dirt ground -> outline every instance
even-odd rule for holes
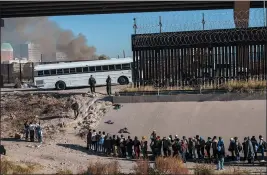
[[[95,161],[99,159],[106,161],[111,161],[112,159],[96,155],[92,155],[85,149],[86,141],[77,135],[82,127],[89,124],[94,126],[97,130],[109,132],[111,134],[116,134],[120,128],[127,127],[132,137],[136,135],[140,137],[143,135],[149,136],[150,132],[155,129],[162,136],[172,134],[191,136],[198,134],[206,138],[207,136],[220,135],[227,141],[230,137],[237,136],[243,139],[244,136],[258,135],[261,134],[266,138],[266,101],[243,101],[221,102],[198,102],[170,103],[123,104],[122,108],[118,110],[112,109],[109,103],[103,101],[99,102],[93,100],[101,97],[86,97],[80,96],[75,98],[81,105],[81,116],[78,121],[64,127],[57,127],[58,131],[53,133],[53,138],[46,137],[43,144],[33,143],[8,137],[8,133],[4,139],[3,129],[1,135],[1,142],[5,147],[7,151],[7,157],[18,162],[30,162],[42,164],[42,169],[35,173],[55,173],[61,169],[65,170],[68,169],[77,174],[87,167],[89,161]],[[122,160],[118,160],[121,166],[123,172],[130,172],[134,164],[134,161]],[[266,167],[241,167],[244,169],[255,171],[265,171]],[[63,99],[61,110],[66,110],[65,114],[72,115],[72,111],[67,110]],[[14,109],[19,109],[16,105],[11,108],[6,108],[6,113],[10,112],[14,113]],[[36,110],[43,113],[48,104],[44,104],[40,110]],[[20,104],[28,104],[32,101],[23,99]],[[53,98],[49,109],[54,112],[52,106],[56,104]],[[111,125],[103,123],[107,120],[111,120],[115,123]],[[195,163],[187,163],[186,166],[192,168]],[[94,123],[86,123],[88,118],[95,121]],[[6,117],[5,122],[15,119]],[[73,122],[72,118],[64,122]],[[1,130],[3,127],[4,122],[1,122]],[[54,119],[54,121],[49,123],[60,122]],[[15,115],[21,114],[18,110]],[[2,101],[1,108],[3,103],[7,103]],[[38,115],[36,111],[34,115]],[[52,115],[48,113],[44,115]]]

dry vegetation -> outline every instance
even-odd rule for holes
[[[266,90],[267,85],[267,81],[265,80],[258,80],[240,81],[233,80],[223,84],[215,85],[210,86],[210,85],[201,86],[201,87],[194,86],[190,86],[178,87],[179,86],[162,88],[159,90],[199,90],[199,89],[203,90],[207,89],[208,90],[213,89],[226,90],[230,92],[252,92],[256,90],[262,90],[262,91]],[[143,86],[138,88],[134,88],[133,85],[122,90],[122,92],[127,92],[146,91],[157,91],[158,89],[152,86]]]
[[[32,174],[38,170],[41,166],[37,164],[27,163],[19,164],[3,158],[2,160],[1,158],[1,162],[0,166],[1,170],[1,174],[5,175],[10,174]]]

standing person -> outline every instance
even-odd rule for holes
[[[95,93],[95,86],[96,82],[95,78],[91,75],[89,79],[89,82],[91,93]]]
[[[105,151],[104,143],[105,145],[104,141],[105,143],[105,139],[106,137],[105,132],[101,132],[103,133],[99,132],[99,143],[98,141],[99,145],[99,151],[103,153],[105,152]]]
[[[111,135],[110,137],[108,133],[105,137],[104,146],[104,150],[106,151],[104,151],[108,157],[109,156],[111,155],[112,146],[111,141],[112,143],[112,138]]]
[[[256,140],[255,136],[252,136],[251,140],[253,147],[255,155],[255,160],[259,159],[257,158],[258,144],[257,140]]]
[[[117,157],[122,155],[122,152],[120,148],[120,144],[121,138],[117,135],[115,146],[116,144],[116,146],[114,150],[115,152],[115,156]]]
[[[201,151],[201,141],[199,135],[196,135],[196,146],[195,146],[197,151],[198,159],[201,159],[202,158]]]
[[[259,147],[258,147],[260,154],[261,152],[261,160],[259,161],[264,161],[264,150],[266,149],[265,144],[266,146],[265,142],[266,143],[263,139],[263,138],[260,134],[259,139],[259,145],[258,143]]]
[[[71,106],[71,107],[74,112],[74,116],[75,118],[74,119],[76,120],[79,114],[79,104],[76,102],[74,102]]]
[[[96,152],[99,152],[102,148],[100,144],[100,141],[102,133],[103,132],[99,131],[96,136]]]
[[[234,149],[236,158],[236,162],[237,160],[239,163],[240,159],[240,153],[242,150],[242,146],[238,139],[238,137],[234,137],[235,145]]]
[[[195,144],[193,140],[193,138],[189,137],[188,144],[188,150],[190,159],[195,159]]]
[[[160,136],[157,136],[156,140],[155,141],[155,146],[154,150],[156,154],[156,157],[161,156],[162,143],[162,139],[161,141]]]
[[[178,139],[174,139],[174,141],[172,147],[173,153],[173,157],[177,157],[179,153],[178,154],[179,150],[179,140]]]
[[[242,144],[244,156],[244,161],[248,160],[247,159],[247,154],[248,150],[246,146],[247,138],[248,137],[245,137],[243,143]]]
[[[232,138],[230,138],[230,142],[229,146],[228,151],[231,152],[231,158],[233,162],[236,158],[235,157],[235,140]]]
[[[217,147],[218,141],[216,136],[214,136],[212,140],[212,147],[213,155],[213,159],[217,161],[218,156],[217,152],[218,154]]]
[[[222,138],[223,137],[219,137],[219,140],[217,146],[218,162],[217,166],[217,170],[222,170],[224,169],[224,165],[225,149],[224,142]]]
[[[201,154],[201,158],[204,159],[205,157],[205,143],[206,143],[204,139],[201,137],[200,138],[200,146]]]
[[[245,145],[247,149],[247,153],[248,163],[253,163],[254,165],[254,154],[255,156],[254,150],[250,137],[247,137],[247,140]]]
[[[211,163],[211,155],[210,151],[212,146],[212,141],[210,137],[208,137],[207,142],[205,144],[205,149],[207,153],[208,162]]]
[[[117,150],[116,143],[116,136],[114,135],[113,134],[111,143],[112,147],[112,152],[113,156],[116,156],[116,148]]]
[[[31,121],[29,126],[30,136],[30,141],[33,142],[34,142],[35,134],[35,126]]]
[[[106,80],[106,84],[107,94],[110,95],[111,95],[111,79],[109,75],[108,76]]]
[[[140,158],[140,148],[141,144],[140,141],[139,141],[137,136],[135,136],[134,141],[133,143],[134,147],[135,158],[138,159]]]
[[[25,140],[28,141],[29,135],[29,125],[27,120],[24,124]]]
[[[187,136],[183,136],[182,138],[184,142],[184,144],[185,144],[187,149],[186,150],[186,154],[185,155],[187,159],[189,157],[188,146],[188,141],[186,137]]]
[[[147,151],[148,145],[147,141],[145,137],[146,136],[143,136],[141,142],[141,147],[143,158],[143,159],[147,159],[148,157]]]
[[[36,131],[39,144],[40,143],[42,143],[43,134],[42,133],[42,129],[40,125],[40,121],[39,124],[36,124]]]
[[[181,140],[181,144],[180,151],[181,157],[184,163],[186,163],[186,158],[187,144],[186,145],[185,140]]]
[[[132,159],[133,157],[133,142],[130,136],[128,136],[128,139],[126,141],[126,146],[128,158]]]
[[[163,151],[164,157],[168,157],[169,141],[165,138],[167,137],[163,137],[162,143],[163,145],[162,144],[163,148]]]
[[[150,146],[152,153],[155,158],[156,154],[155,149],[156,135],[156,131],[154,130],[150,136],[150,140],[151,140]]]
[[[87,136],[87,150],[92,150],[92,132],[91,131],[93,130],[89,129]]]
[[[126,158],[126,141],[123,135],[121,135],[120,142],[120,154],[121,152],[120,156],[123,158]]]
[[[96,153],[97,149],[97,135],[96,130],[93,130],[92,135],[92,143],[93,149]]]

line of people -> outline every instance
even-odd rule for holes
[[[187,159],[198,160],[204,160],[208,163],[217,162],[218,169],[223,169],[225,155],[226,157],[225,145],[222,137],[217,138],[216,136],[207,138],[207,142],[205,139],[198,135],[194,136],[187,139],[184,135],[180,140],[176,134],[173,139],[172,135],[162,138],[156,134],[156,131],[153,131],[150,137],[150,147],[153,157],[162,156],[168,157],[169,156],[179,156],[185,163]],[[144,135],[140,141],[137,136],[132,139],[129,135],[126,139],[122,134],[121,136],[117,135],[112,136],[103,132],[99,131],[98,133],[94,130],[89,130],[87,137],[87,149],[95,152],[99,152],[104,153],[109,156],[121,157],[124,158],[134,158],[139,159],[141,152],[144,159],[148,158],[148,142]],[[261,155],[259,160],[264,161],[264,152],[266,148],[266,143],[260,134],[258,142],[254,135],[250,140],[250,137],[245,137],[242,144],[237,137],[231,138],[228,150],[231,154],[231,159],[234,161],[240,161],[241,153],[245,154],[244,155],[244,160],[248,161],[248,163],[252,163],[260,157],[256,155],[260,153]]]
[[[43,134],[42,129],[40,123],[41,122],[34,124],[34,122],[27,123],[29,122],[27,121],[25,121],[24,126],[25,139],[27,142],[30,138],[30,142],[34,142],[35,140],[35,139],[40,143],[44,142],[43,141]]]

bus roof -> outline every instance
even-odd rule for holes
[[[133,62],[133,59],[131,58],[121,58],[121,59],[103,60],[90,61],[86,61],[68,62],[64,62],[49,64],[45,64],[37,65],[33,68],[38,71],[39,70],[45,70],[56,69],[73,68],[79,67],[96,66],[106,65],[119,64],[124,64]]]

